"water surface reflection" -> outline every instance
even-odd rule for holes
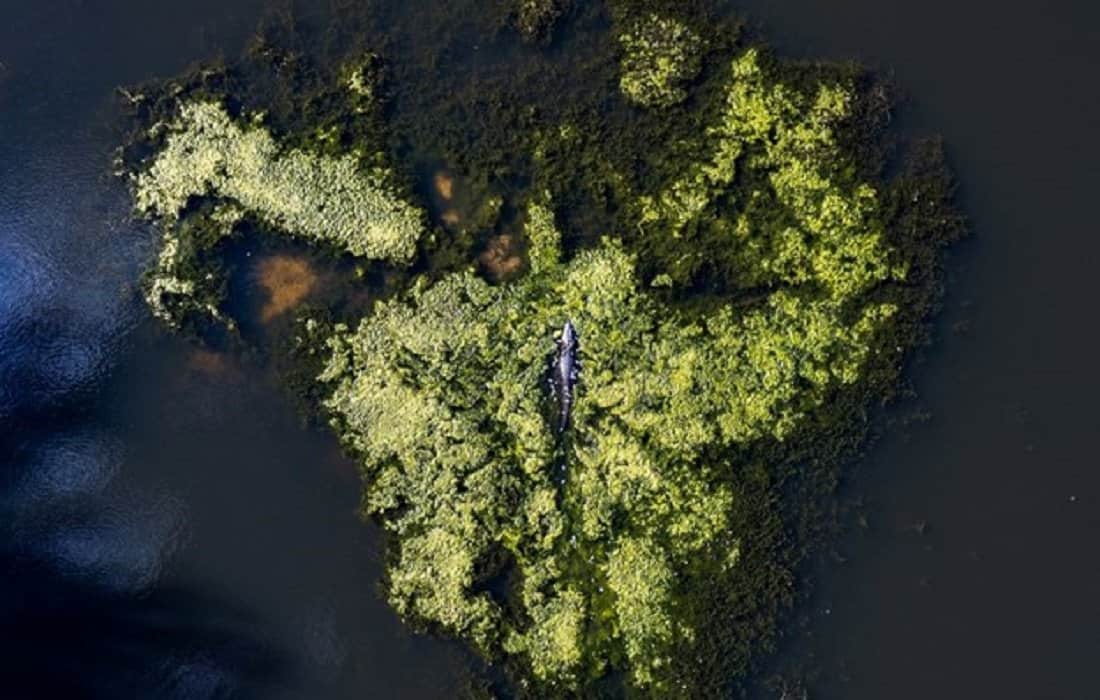
[[[197,58],[236,53],[258,21],[262,2],[141,3],[118,0],[95,3],[31,2],[5,9],[0,34],[0,620],[8,643],[0,661],[0,697],[271,698],[444,697],[452,694],[462,657],[454,646],[411,634],[402,627],[374,590],[380,574],[377,534],[357,520],[357,476],[330,436],[305,429],[265,369],[167,336],[148,316],[136,292],[139,275],[153,248],[153,234],[130,220],[128,194],[109,173],[117,115],[110,104],[113,87],[178,71]]]

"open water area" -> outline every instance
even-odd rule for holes
[[[381,533],[359,519],[356,469],[327,432],[306,428],[270,370],[244,356],[211,352],[158,327],[135,290],[156,245],[153,231],[131,219],[127,189],[109,171],[118,133],[115,87],[177,74],[194,61],[239,53],[265,8],[259,0],[156,3],[131,0],[0,0],[0,668],[2,698],[454,698],[469,660],[459,644],[407,631],[380,597]],[[1070,699],[1100,697],[1094,666],[1100,654],[1100,474],[1094,442],[1099,433],[1095,270],[1100,254],[1095,190],[1100,179],[1100,7],[1078,0],[1012,7],[1003,3],[746,0],[730,7],[741,13],[785,56],[859,61],[893,76],[908,98],[895,120],[904,133],[942,134],[973,235],[949,252],[947,292],[931,345],[909,369],[920,398],[890,410],[898,426],[887,430],[842,486],[845,533],[809,576],[813,586],[769,666],[806,676],[811,699],[931,698]]]

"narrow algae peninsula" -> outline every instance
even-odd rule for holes
[[[408,263],[425,228],[424,213],[395,193],[389,169],[368,163],[366,153],[356,151],[334,156],[279,145],[263,125],[263,114],[256,113],[245,123],[233,119],[218,101],[181,101],[173,121],[156,123],[148,136],[160,142],[160,148],[149,164],[133,177],[135,208],[141,215],[161,221],[164,235],[161,253],[147,289],[147,300],[154,313],[170,323],[176,320],[172,305],[194,296],[199,283],[182,272],[195,255],[233,233],[234,226],[247,217],[287,235],[321,243],[362,258]],[[355,99],[370,94],[361,72],[354,72],[345,87]],[[188,206],[202,200],[209,209],[205,217],[185,217]],[[207,303],[204,309],[216,317],[221,316],[214,305]],[[197,239],[192,225],[202,221],[202,232]]]
[[[234,124],[219,104],[199,102],[182,105],[178,122],[168,126],[167,143],[147,171],[140,174],[136,184],[136,206],[143,213],[171,218],[179,215],[191,197],[208,197],[231,201],[275,227],[295,235],[329,241],[352,254],[396,261],[409,260],[422,229],[420,212],[386,190],[386,170],[361,171],[354,156],[333,159],[293,150],[281,155],[270,135],[261,128],[246,129]]]
[[[332,22],[345,38],[311,54],[308,27],[278,23],[236,64],[212,67],[126,93],[136,127],[118,162],[133,184],[136,212],[157,224],[164,239],[145,284],[153,313],[204,338],[214,326],[278,360],[361,466],[364,512],[389,532],[385,596],[401,618],[416,627],[461,638],[503,675],[486,672],[489,693],[523,697],[621,696],[722,697],[737,687],[777,639],[783,613],[799,598],[799,568],[830,531],[829,505],[838,475],[865,441],[871,409],[899,392],[906,356],[926,338],[926,321],[940,294],[940,249],[964,229],[951,203],[951,183],[934,144],[895,154],[884,135],[890,108],[883,86],[857,67],[783,62],[743,36],[738,22],[706,3],[614,2],[589,6],[524,0],[513,7],[350,11]],[[278,343],[240,331],[224,288],[234,260],[232,242],[246,237],[293,240],[358,267],[345,292],[369,296],[369,303],[304,305]],[[439,57],[453,55],[454,23],[497,60],[443,69]],[[562,327],[574,334],[566,410],[552,375]],[[512,241],[521,259],[503,276],[477,266],[500,240]],[[562,74],[578,87],[562,94]]]

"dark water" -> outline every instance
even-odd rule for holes
[[[260,16],[261,2],[142,3],[137,2],[5,2],[0,10],[0,561],[0,698],[437,698],[453,696],[463,659],[457,646],[409,634],[375,592],[381,572],[379,532],[357,520],[358,485],[353,465],[341,457],[332,436],[303,429],[291,405],[264,371],[198,349],[156,328],[135,293],[138,276],[152,249],[152,232],[130,221],[126,190],[108,174],[113,144],[111,94],[115,86],[179,72],[195,59],[237,54]]]
[[[133,292],[153,243],[150,231],[129,221],[125,190],[109,177],[113,86],[178,72],[194,59],[236,54],[260,15],[261,1],[141,3],[124,0],[0,3],[0,466],[0,614],[3,625],[0,697],[271,698],[444,698],[453,696],[463,659],[454,646],[407,633],[374,592],[380,569],[377,532],[357,522],[355,473],[328,436],[303,429],[264,371],[197,350],[157,330]],[[952,252],[950,288],[934,346],[913,373],[930,420],[887,435],[844,491],[863,500],[835,561],[816,575],[817,594],[803,612],[808,626],[786,644],[780,657],[817,669],[812,698],[1100,698],[1091,663],[1100,657],[1100,478],[1090,440],[1100,428],[1091,400],[1097,394],[1094,266],[1100,261],[1093,189],[1100,178],[1099,10],[1087,2],[1056,2],[1015,10],[1002,4],[748,1],[740,5],[785,54],[862,60],[894,73],[913,101],[899,119],[907,129],[944,134],[976,236]]]
[[[838,553],[849,560],[825,571],[811,611],[812,633],[800,645],[821,664],[820,698],[1099,698],[1096,663],[1100,658],[1100,475],[1095,441],[1100,433],[1096,266],[1100,259],[1096,188],[1100,178],[1100,94],[1094,88],[1100,68],[1100,5],[1072,0],[1021,4],[935,0],[908,3],[745,0],[740,4],[785,54],[857,60],[893,73],[912,101],[900,120],[909,129],[942,134],[962,186],[961,205],[972,220],[975,236],[952,253],[946,310],[937,323],[936,344],[913,374],[930,421],[885,439],[864,464],[849,492],[864,497],[867,530],[855,525]]]

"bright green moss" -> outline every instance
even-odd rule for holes
[[[648,107],[667,107],[683,101],[687,94],[684,85],[694,79],[701,69],[702,40],[684,24],[674,19],[651,14],[633,20],[628,29],[618,36],[623,50],[621,68],[620,89],[627,98],[640,105]]]
[[[536,678],[560,680],[570,683],[575,682],[577,670],[581,667],[585,654],[585,630],[588,625],[589,608],[586,596],[580,592],[568,588],[548,594],[528,595],[524,599],[525,608],[531,619],[530,625],[522,632],[513,630],[503,646],[509,653],[526,655]]]
[[[681,630],[672,614],[675,576],[663,552],[648,539],[625,538],[609,557],[607,568],[608,585],[614,595],[614,608],[627,657],[632,667],[635,680],[641,686],[650,686],[662,667],[669,664],[668,649],[672,641],[679,635],[691,635],[690,630]]]
[[[525,230],[529,245],[528,254],[532,271],[537,273],[553,268],[558,264],[560,257],[560,235],[555,226],[553,212],[541,204],[533,203],[528,208]]]

